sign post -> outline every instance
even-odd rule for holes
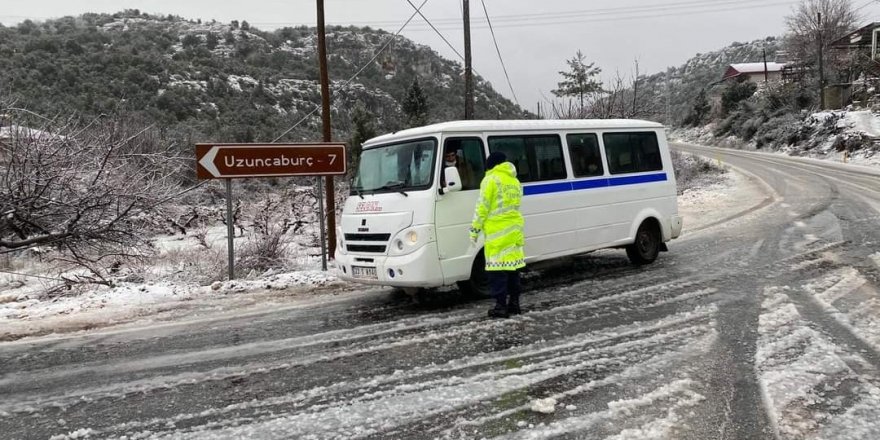
[[[231,178],[285,177],[300,176],[329,176],[345,174],[347,161],[345,143],[326,143],[280,144],[196,144],[196,173],[198,179],[225,179],[227,192],[227,223],[229,266],[229,278],[234,279],[233,224]],[[323,211],[320,215],[322,252],[322,269],[327,270],[326,243],[323,216]]]
[[[224,179],[226,188],[227,200],[226,199],[227,211],[226,219],[227,227],[228,271],[230,280],[234,279],[234,223],[232,201],[232,179]]]

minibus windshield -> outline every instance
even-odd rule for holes
[[[356,176],[352,182],[351,195],[357,195],[365,193],[390,192],[402,192],[426,189],[431,186],[433,177],[437,143],[435,139],[422,139],[392,144],[366,149],[362,152]]]

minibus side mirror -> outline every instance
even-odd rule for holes
[[[449,193],[458,191],[462,189],[461,179],[457,168],[453,166],[451,167],[446,167],[444,171],[445,181],[441,193]]]

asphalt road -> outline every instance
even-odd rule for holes
[[[407,297],[380,290],[306,307],[291,307],[239,316],[171,323],[143,328],[0,344],[0,437],[5,438],[504,438],[665,438],[688,439],[880,438],[880,387],[880,322],[872,320],[880,278],[880,173],[829,163],[801,161],[781,156],[678,146],[745,170],[766,188],[766,198],[743,205],[743,211],[673,241],[655,264],[640,269],[629,265],[623,251],[599,251],[526,276],[523,304],[529,313],[505,321],[484,318],[490,301],[466,301],[454,292],[439,293],[424,304],[413,304]],[[531,410],[536,399],[553,398],[552,414]]]

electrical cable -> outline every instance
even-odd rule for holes
[[[370,60],[366,63],[353,75],[349,79],[343,83],[341,88],[346,86],[351,83],[354,79],[376,60],[381,53],[398,37],[403,30],[410,22],[415,17],[428,1],[429,0],[424,0],[416,10],[398,30],[395,34],[391,36],[388,40],[374,55]],[[294,129],[316,112],[322,106],[316,106],[313,110],[280,135],[272,141],[277,143],[277,141]],[[336,92],[334,90],[331,94],[331,96]]]
[[[435,28],[428,18],[419,12],[419,14],[431,27],[462,61],[466,61],[465,60],[464,56],[460,54],[452,44],[445,37],[440,31]],[[478,76],[482,76],[475,70],[472,66],[473,73]],[[414,9],[416,8],[410,0],[406,0]]]
[[[614,22],[630,20],[651,19],[661,17],[698,15],[732,11],[794,5],[797,1],[781,1],[777,2],[765,2],[759,5],[749,6],[744,7],[740,6],[735,6],[719,9],[711,9],[687,11],[662,14],[657,13],[639,12],[646,15],[631,15],[616,17],[603,17],[576,19],[556,19],[553,21],[535,21],[519,23],[509,23],[502,25],[496,25],[495,28],[517,28],[543,26],[555,26],[569,24],[580,24],[600,22]],[[446,28],[440,27],[444,30],[456,30],[460,28],[451,26]],[[410,29],[410,31],[415,32],[425,31],[427,29]],[[475,28],[484,28],[486,27],[475,26]]]
[[[438,35],[445,42],[456,55],[460,58],[465,59],[458,51],[447,39],[439,30],[437,30],[428,18],[418,10],[411,0],[406,0],[409,5],[414,9],[416,9],[416,11],[422,18]]]
[[[493,40],[494,45],[500,61],[506,80],[516,104],[521,107],[509,77],[507,69],[500,51],[499,47],[490,18],[486,5],[484,0],[481,0],[481,2],[484,12]]]
[[[677,10],[702,9],[730,5],[736,5],[741,9],[747,9],[752,4],[761,5],[766,4],[766,0],[727,0],[713,1],[699,0],[697,1],[689,1],[669,3],[658,5],[648,5],[637,7],[620,7],[585,10],[575,10],[525,14],[500,15],[495,17],[495,23],[520,22],[532,23],[538,21],[545,21],[559,19],[571,19],[577,17],[595,17],[601,15],[610,15],[625,19],[627,15],[642,14],[648,12]],[[349,21],[344,25],[353,25],[380,26],[394,22],[382,21]],[[452,25],[460,23],[457,18],[433,19],[434,24],[447,25]],[[255,23],[255,24],[276,25],[290,24],[292,23],[267,22]],[[787,3],[797,3],[791,1]]]

